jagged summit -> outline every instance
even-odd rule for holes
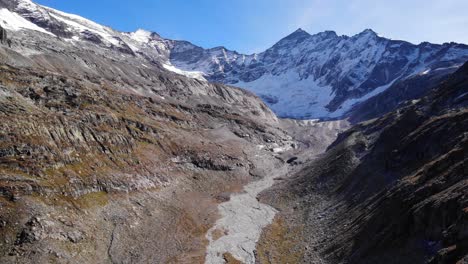
[[[262,97],[277,114],[283,117],[301,118],[341,118],[353,109],[354,105],[362,103],[375,96],[379,95],[402,81],[424,73],[437,74],[446,74],[454,70],[468,59],[468,47],[464,45],[450,44],[443,46],[435,44],[415,45],[408,42],[388,39],[381,37],[370,28],[352,36],[339,36],[333,31],[326,31],[311,35],[302,29],[298,29],[265,51],[258,54],[254,57],[227,51],[222,55],[212,52],[185,48],[184,53],[173,53],[171,63],[184,70],[201,71],[208,80],[236,85],[250,90]],[[394,101],[405,100],[407,95],[399,95]]]
[[[376,32],[371,29],[365,29],[365,30],[351,37],[353,39],[361,39],[370,40],[378,38],[379,36]]]
[[[333,38],[338,37],[338,36],[335,31],[329,30],[325,30],[327,31],[320,32],[312,36],[317,36],[323,38]]]
[[[130,33],[132,33],[144,35],[150,35],[155,33],[153,32],[145,29],[139,28],[135,31]]]
[[[306,38],[312,36],[307,32],[305,31],[301,28],[300,28],[298,29],[281,40],[284,40],[301,39]]]
[[[360,33],[358,34],[366,34],[375,35],[377,36],[378,34],[373,30],[369,28],[368,28],[364,30]]]
[[[305,34],[310,35],[309,33],[301,28],[298,28],[297,30],[290,34],[290,35],[295,34]]]

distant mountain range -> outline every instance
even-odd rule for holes
[[[171,51],[171,62],[180,69],[192,71],[202,71],[208,80],[231,84],[251,90],[264,99],[279,116],[297,118],[335,118],[342,117],[357,103],[364,102],[403,81],[424,75],[443,75],[454,71],[468,60],[468,46],[454,43],[439,45],[428,43],[416,45],[403,41],[390,40],[379,36],[369,28],[353,37],[339,36],[332,30],[312,35],[300,29],[281,40],[268,50],[259,54],[245,55],[221,48],[204,50],[189,43],[178,44]],[[402,95],[397,101],[409,99]]]
[[[120,53],[148,63],[147,67],[157,63],[167,70],[194,78],[237,86],[252,91],[263,99],[278,116],[302,119],[332,119],[348,117],[358,121],[364,118],[374,117],[394,109],[402,102],[419,97],[425,94],[430,86],[418,89],[418,84],[430,80],[434,83],[460,67],[468,58],[468,46],[463,44],[447,43],[440,45],[425,42],[417,45],[403,41],[387,39],[368,29],[354,36],[338,36],[333,30],[311,35],[300,28],[264,52],[257,54],[246,55],[220,47],[205,49],[186,41],[165,39],[155,33],[143,30],[129,33],[120,32],[75,15],[68,14],[46,7],[38,5],[28,0],[0,0],[0,24],[7,29],[17,31],[21,29],[33,30],[39,33],[59,38],[74,48],[78,45],[89,50],[98,49],[109,50],[115,54]],[[407,82],[411,82],[415,90],[401,90]]]

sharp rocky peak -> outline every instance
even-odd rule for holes
[[[317,37],[323,39],[327,39],[334,38],[338,37],[338,36],[335,31],[328,30],[326,31],[320,32],[316,34],[313,35],[313,37]]]
[[[285,40],[298,39],[310,37],[311,35],[307,32],[305,31],[301,28],[298,29],[284,38],[282,39]]]
[[[284,41],[298,40],[302,40],[312,38],[317,38],[322,40],[331,39],[337,38],[338,36],[336,32],[331,30],[328,30],[314,34],[312,35],[307,32],[301,28],[300,28],[295,31],[286,37],[281,40],[280,43]]]
[[[374,31],[371,29],[366,29],[360,33],[357,34],[353,37],[378,37],[378,34]]]

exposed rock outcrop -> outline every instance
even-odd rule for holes
[[[6,29],[4,29],[4,28],[0,26],[0,44],[7,45],[10,47],[11,47],[11,41],[8,37],[8,35]]]

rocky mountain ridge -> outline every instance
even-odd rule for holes
[[[16,14],[31,24],[27,25],[9,25],[5,19],[2,25],[11,30],[27,28],[49,35],[53,35],[72,46],[80,45],[89,50],[104,49],[110,52],[142,61],[145,67],[150,67],[155,63],[168,70],[194,78],[233,85],[250,90],[262,98],[278,116],[303,119],[318,118],[339,118],[359,114],[360,105],[367,103],[371,97],[379,102],[386,99],[380,97],[383,92],[400,87],[402,82],[415,78],[424,79],[436,76],[442,77],[453,72],[468,59],[468,46],[456,43],[432,44],[427,42],[416,45],[403,41],[385,39],[369,29],[353,36],[338,36],[334,31],[327,31],[312,35],[300,29],[286,37],[264,52],[258,54],[246,55],[220,47],[204,49],[189,42],[165,39],[155,33],[143,30],[129,33],[120,32],[75,15],[68,14],[35,4],[29,0],[0,1],[0,7],[5,7],[14,14],[7,14],[17,20]],[[393,110],[400,103],[417,97],[394,92],[396,105],[382,109],[375,109],[375,113]]]
[[[185,44],[182,48],[171,51],[171,62],[181,69],[203,71],[208,80],[231,84],[251,90],[263,98],[267,103],[279,116],[298,118],[336,118],[345,116],[356,105],[387,90],[410,78],[421,76],[429,77],[435,74],[447,74],[453,72],[468,59],[468,46],[462,44],[450,43],[439,45],[424,43],[416,45],[403,41],[386,39],[369,29],[351,37],[338,35],[331,30],[312,35],[299,29],[262,53],[247,56],[223,49],[202,50],[198,47]],[[396,98],[401,102],[411,98]]]

